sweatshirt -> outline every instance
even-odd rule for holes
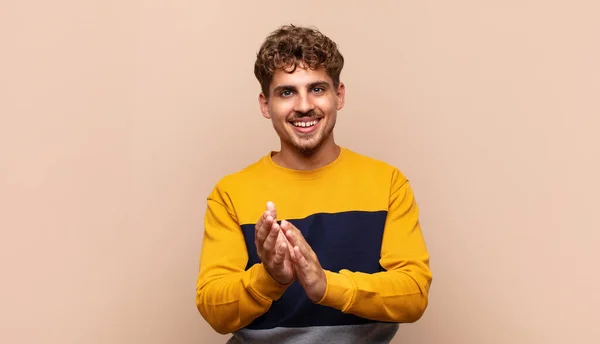
[[[196,305],[203,318],[220,334],[231,334],[229,343],[389,343],[396,333],[400,323],[414,322],[421,318],[427,307],[432,275],[429,265],[429,257],[419,220],[418,207],[408,180],[399,168],[340,146],[340,154],[334,161],[320,168],[311,170],[292,170],[276,164],[270,152],[245,168],[220,179],[208,196],[204,220],[204,229],[196,291]],[[298,228],[317,256],[326,276],[326,292],[321,300],[312,303],[297,280],[284,286],[272,278],[259,259],[254,241],[255,225],[264,212],[268,201],[274,202],[277,212],[277,221],[287,220]]]

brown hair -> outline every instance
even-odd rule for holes
[[[268,97],[270,84],[276,70],[285,70],[292,68],[289,72],[293,72],[301,63],[312,69],[323,67],[332,79],[336,89],[339,84],[339,79],[344,63],[344,59],[334,42],[315,28],[299,27],[291,25],[281,27],[267,36],[258,53],[254,68],[254,73],[260,84],[263,93]]]

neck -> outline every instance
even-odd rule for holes
[[[307,154],[304,154],[296,149],[282,145],[281,150],[273,156],[273,161],[283,167],[298,170],[310,170],[319,168],[327,165],[334,161],[340,154],[340,147],[332,140],[325,143],[315,151]]]

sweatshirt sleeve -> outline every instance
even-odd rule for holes
[[[204,232],[201,250],[199,271],[196,290],[196,302],[199,312],[215,331],[222,334],[231,333],[247,325],[269,309],[273,301],[281,297],[287,286],[280,284],[271,277],[262,264],[256,264],[246,270],[248,258],[246,245],[241,229],[231,205],[230,201],[217,186],[208,198],[204,221]]]
[[[338,272],[325,270],[327,285],[324,297],[317,303],[335,308],[347,313],[378,321],[395,322],[414,322],[421,318],[428,304],[428,297],[432,276],[429,266],[429,256],[419,222],[418,207],[408,181],[398,170],[394,170],[392,180],[388,212],[382,242],[380,264],[386,271],[371,274],[342,270]]]

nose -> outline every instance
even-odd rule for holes
[[[297,98],[296,96],[296,101],[294,105],[294,111],[298,112],[299,113],[307,113],[313,110],[314,110],[314,105],[308,94],[298,94]]]

